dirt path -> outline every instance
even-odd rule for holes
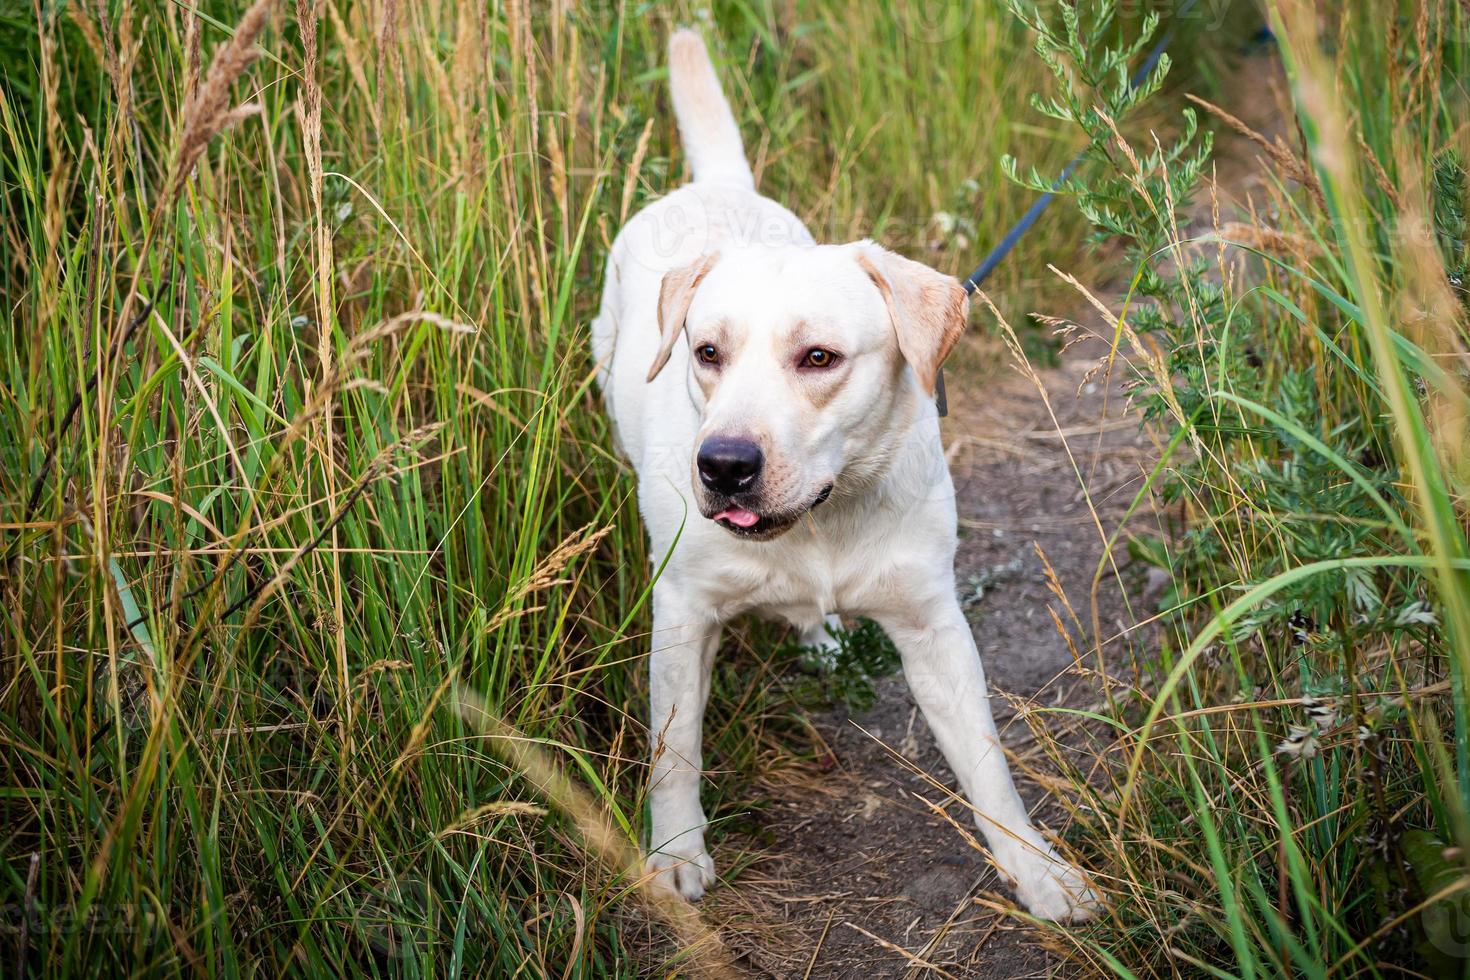
[[[874,709],[855,716],[832,711],[810,719],[830,750],[831,770],[810,778],[767,785],[771,804],[759,814],[762,842],[729,838],[716,848],[720,868],[743,867],[730,888],[717,889],[708,901],[730,947],[756,973],[776,977],[1022,977],[1052,974],[1058,965],[1039,934],[993,908],[1011,897],[1002,882],[944,813],[967,831],[974,829],[968,812],[949,795],[952,778],[900,676],[880,680]],[[944,424],[957,486],[961,537],[956,571],[985,666],[998,723],[1018,766],[1049,769],[1016,706],[1090,703],[1098,698],[1096,683],[1073,669],[1074,658],[1048,610],[1069,619],[1046,579],[1048,563],[1087,629],[1072,631],[1080,645],[1091,642],[1089,591],[1104,548],[1098,522],[1111,534],[1156,458],[1127,407],[1120,381],[1092,373],[1104,346],[1091,340],[1072,348],[1055,368],[1040,373],[1046,399],[1033,381],[1008,368],[984,383],[954,371],[950,381],[951,418]],[[1129,568],[1122,552],[1120,574],[1103,576],[1096,612],[1103,636],[1115,635],[1152,609],[1154,587],[1142,567]],[[1270,129],[1281,87],[1274,57],[1258,53],[1238,68],[1236,93],[1225,106],[1259,128]],[[1225,132],[1216,149],[1222,213],[1228,219],[1261,179],[1253,145]],[[1066,817],[1031,777],[1017,781],[1040,823],[1058,829]],[[1110,664],[1126,663],[1136,636],[1110,644],[1104,655]],[[1198,220],[1208,224],[1210,203],[1199,203]]]

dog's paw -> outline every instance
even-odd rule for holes
[[[803,648],[803,666],[822,673],[831,673],[836,669],[841,651],[835,637],[842,628],[841,619],[834,615],[826,618],[812,627],[802,631],[798,638],[798,645]]]
[[[655,888],[680,895],[688,901],[699,900],[709,888],[717,882],[713,860],[702,845],[687,854],[674,853],[680,848],[671,844],[660,851],[648,855],[645,862],[645,868]]]
[[[1079,923],[1093,918],[1101,908],[1100,898],[1081,871],[1058,857],[1037,859],[1021,874],[1016,877],[1016,893],[1021,904],[1034,916],[1051,921]]]

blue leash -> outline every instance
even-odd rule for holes
[[[1047,192],[1035,201],[1018,221],[993,248],[974,271],[962,282],[967,293],[971,296],[1002,262],[1055,198],[1055,192],[1072,174],[1082,161],[1086,152],[1085,148],[1069,162],[1052,185],[1053,190]],[[1145,61],[1130,79],[1130,90],[1136,90],[1154,69],[1175,34],[1172,24],[1154,45]],[[947,417],[947,401],[942,366],[936,376],[936,405],[939,417]],[[1197,0],[1184,0],[1174,15],[1174,21],[1183,16],[1194,6]]]

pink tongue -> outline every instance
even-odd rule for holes
[[[725,520],[741,528],[748,528],[756,524],[760,519],[758,515],[748,510],[741,508],[731,508],[715,514],[713,520]]]

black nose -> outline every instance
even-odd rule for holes
[[[705,440],[699,450],[697,457],[697,467],[702,483],[712,491],[727,494],[732,494],[749,488],[759,475],[763,461],[762,451],[755,443],[744,439],[715,436]]]

